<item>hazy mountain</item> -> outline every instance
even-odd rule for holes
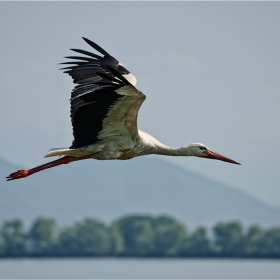
[[[35,218],[39,216],[46,216],[55,217],[61,224],[70,223],[88,217],[95,217],[105,221],[110,221],[123,215],[135,213],[148,214],[169,214],[192,228],[198,225],[211,225],[219,221],[226,221],[234,219],[240,220],[246,225],[256,223],[266,226],[280,225],[280,210],[268,206],[244,193],[203,177],[154,157],[144,157],[126,161],[102,161],[88,160],[77,162],[47,170],[24,179],[6,182],[4,177],[20,168],[0,159],[0,221],[17,217],[21,218],[28,224]]]

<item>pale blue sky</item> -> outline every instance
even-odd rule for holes
[[[139,113],[139,128],[151,134],[166,145],[177,146],[199,141],[212,149],[243,164],[238,166],[216,161],[191,158],[164,158],[174,163],[244,191],[271,205],[280,207],[280,140],[280,50],[280,2],[90,2],[0,2],[1,61],[0,72],[0,87],[1,93],[0,112],[1,146],[0,157],[26,167],[32,167],[46,161],[42,156],[52,147],[68,147],[73,142],[69,112],[69,99],[73,85],[70,77],[57,70],[64,56],[71,55],[70,48],[91,49],[80,37],[85,36],[97,43],[122,62],[138,79],[137,87],[148,96]]]

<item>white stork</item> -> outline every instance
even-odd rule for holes
[[[102,55],[98,55],[90,52],[78,49],[70,49],[86,56],[74,56],[64,57],[75,61],[66,62],[61,64],[69,64],[72,66],[61,68],[73,78],[73,82],[78,85],[73,90],[71,96],[71,117],[74,139],[71,147],[67,148],[51,149],[44,157],[59,156],[64,156],[64,157],[36,167],[31,169],[21,170],[10,174],[7,178],[8,181],[26,177],[42,170],[62,164],[67,164],[74,161],[93,158],[99,160],[111,160],[115,159],[124,160],[144,155],[153,154],[172,156],[193,156],[205,158],[215,159],[235,164],[239,163],[218,153],[212,151],[204,145],[199,143],[195,143],[176,148],[170,147],[163,144],[150,135],[142,131],[137,129],[137,117],[139,109],[146,97],[143,93],[136,88],[136,77],[126,69],[120,62],[99,46],[90,40],[83,38],[87,43]]]

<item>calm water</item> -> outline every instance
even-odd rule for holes
[[[97,278],[101,279],[108,278],[114,278],[131,279],[140,278],[145,279],[149,278],[172,279],[176,278],[203,279],[209,278],[220,279],[280,279],[280,260],[204,260],[182,259],[45,259],[41,260],[25,259],[23,260],[0,260],[0,279],[11,279],[15,278],[19,279],[34,278],[38,279],[55,278],[73,279],[76,278]]]

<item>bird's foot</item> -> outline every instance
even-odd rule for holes
[[[9,181],[22,178],[29,176],[32,173],[27,169],[25,170],[19,170],[15,172],[10,174],[10,175],[6,177],[7,181]]]

